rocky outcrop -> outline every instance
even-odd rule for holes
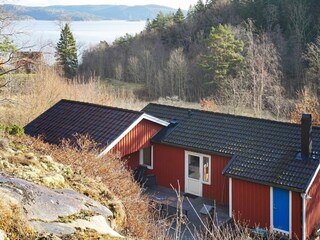
[[[107,234],[116,237],[122,237],[110,227],[113,218],[113,214],[108,208],[84,195],[69,189],[51,189],[19,178],[13,177],[0,172],[0,201],[7,201],[7,204],[13,204],[21,206],[24,211],[25,217],[32,229],[38,233],[42,233],[53,234],[57,236],[69,235],[75,233],[77,229],[89,229],[94,230],[100,234]]]
[[[0,231],[0,240],[4,240],[8,238],[7,237],[5,233],[1,230]]]

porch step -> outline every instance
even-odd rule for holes
[[[157,182],[156,184],[156,176],[153,174],[149,174],[146,176],[146,180],[144,184],[144,185],[146,188],[154,186],[156,186]]]

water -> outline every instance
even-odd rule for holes
[[[140,33],[144,29],[146,22],[144,21],[133,21],[111,20],[104,21],[79,21],[70,23],[71,30],[77,43],[78,51],[80,55],[86,49],[97,44],[101,41],[107,41],[110,45],[117,38],[123,36],[127,33],[132,34]],[[29,20],[24,21],[15,21],[12,26],[14,32],[21,32],[21,34],[17,34],[13,39],[18,46],[19,47],[23,47],[23,50],[41,51],[45,53],[46,62],[52,63],[54,60],[54,49],[60,37],[61,28],[59,22],[55,21]]]

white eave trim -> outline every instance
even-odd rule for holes
[[[106,147],[106,149],[101,152],[97,157],[98,158],[102,157],[104,155],[112,149],[117,143],[121,141],[122,138],[126,135],[136,126],[143,120],[145,119],[163,126],[168,126],[169,124],[169,123],[165,121],[150,115],[143,113],[140,117],[133,122],[127,129],[112,142]]]
[[[229,177],[229,217],[232,218],[233,218],[232,213],[233,213],[232,209],[233,211],[232,206],[232,179],[233,178]]]
[[[317,170],[316,169],[315,173],[312,178],[305,192],[307,194],[310,189],[312,185],[320,170],[320,165],[319,163]]]
[[[158,124],[160,125],[167,126],[169,125],[169,122],[162,120],[158,118],[145,113],[143,113],[142,117],[144,117],[142,118]]]

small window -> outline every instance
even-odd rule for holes
[[[144,148],[140,150],[140,165],[142,165],[146,166],[150,169],[153,169],[153,148],[151,145],[150,147]]]
[[[203,159],[203,182],[209,183],[210,181],[210,174],[209,170],[210,172],[209,164],[210,164],[209,162],[209,158],[204,156]]]
[[[188,172],[189,178],[194,178],[192,179],[200,180],[200,157],[191,155],[189,155],[188,158],[188,167],[189,171]]]

